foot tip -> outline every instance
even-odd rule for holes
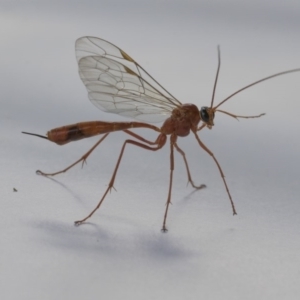
[[[74,224],[74,226],[78,227],[79,226],[84,222],[81,221],[75,221]]]

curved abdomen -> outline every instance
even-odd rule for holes
[[[137,122],[113,122],[93,121],[88,122],[83,122],[75,124],[64,126],[50,130],[47,134],[48,139],[53,142],[59,145],[63,145],[69,142],[78,140],[90,137],[101,134],[133,128],[149,128],[154,130],[160,132],[160,129],[155,126],[149,124]]]

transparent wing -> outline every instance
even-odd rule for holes
[[[99,108],[107,112],[114,113],[148,122],[159,122],[165,120],[171,113],[174,108],[182,104],[168,92],[150,75],[135,61],[121,49],[106,41],[95,37],[81,37],[76,42],[76,56],[78,63],[80,76],[88,91],[89,99]]]

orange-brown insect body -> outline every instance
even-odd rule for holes
[[[157,127],[147,123],[137,122],[109,122],[97,121],[83,122],[56,128],[47,132],[47,136],[49,140],[59,145],[63,145],[70,142],[106,133],[134,128],[149,128],[167,135],[174,134],[181,137],[187,136],[190,132],[190,130],[196,131],[200,120],[199,109],[193,104],[185,104],[180,107],[173,110],[172,114],[163,124],[159,131]]]
[[[140,127],[149,128],[155,130],[158,128],[150,124],[143,123],[137,122],[113,122],[93,121],[88,122],[83,122],[65,126],[59,127],[51,130],[47,132],[47,136],[50,141],[54,142],[59,145],[63,145],[72,141],[76,141],[82,139],[110,132],[118,131],[133,128],[142,128]]]
[[[100,139],[92,148],[73,164],[62,170],[54,173],[36,172],[41,175],[53,176],[67,171],[80,162],[84,163],[93,150],[113,131],[122,131],[132,138],[125,140],[122,147],[110,181],[105,192],[94,210],[83,219],[75,222],[77,226],[89,219],[101,205],[109,191],[113,188],[117,172],[126,146],[130,144],[151,151],[156,151],[162,148],[166,143],[168,134],[170,137],[170,175],[168,195],[163,222],[162,231],[167,231],[166,222],[169,206],[171,202],[171,196],[174,166],[174,149],[181,155],[184,161],[187,173],[188,181],[195,189],[203,189],[205,184],[195,185],[192,179],[186,157],[184,152],[177,143],[177,137],[184,137],[193,133],[199,145],[214,161],[219,171],[229,198],[233,213],[236,214],[235,207],[221,167],[213,152],[202,142],[197,133],[204,128],[211,129],[214,124],[215,112],[223,113],[236,119],[243,118],[258,118],[265,114],[250,116],[240,116],[218,109],[226,101],[242,91],[261,82],[286,74],[300,71],[299,68],[274,74],[254,82],[238,90],[214,106],[214,99],[220,66],[220,51],[218,47],[218,65],[210,107],[204,106],[199,110],[194,104],[183,104],[158,83],[153,77],[125,52],[116,46],[104,40],[93,37],[82,37],[76,41],[76,55],[79,68],[79,74],[88,91],[90,100],[98,107],[106,111],[134,118],[146,120],[153,122],[158,121],[150,117],[159,117],[159,120],[164,122],[161,128],[142,122],[108,122],[96,121],[79,123],[52,129],[47,133],[47,137],[32,133],[24,132],[25,133],[47,139],[60,145],[101,134],[103,135]],[[149,140],[130,130],[134,128],[148,128],[159,133],[155,141]],[[165,115],[169,118],[164,119]]]
[[[197,127],[200,121],[200,117],[198,107],[193,104],[183,104],[180,108],[176,108],[172,111],[172,115],[166,120],[161,128],[161,132],[168,135],[173,133],[180,137],[184,137],[189,134],[191,129],[195,131],[197,130]]]

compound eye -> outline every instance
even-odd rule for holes
[[[208,107],[202,107],[200,111],[200,116],[203,122],[207,122],[205,123],[209,122],[209,115],[207,111]]]

